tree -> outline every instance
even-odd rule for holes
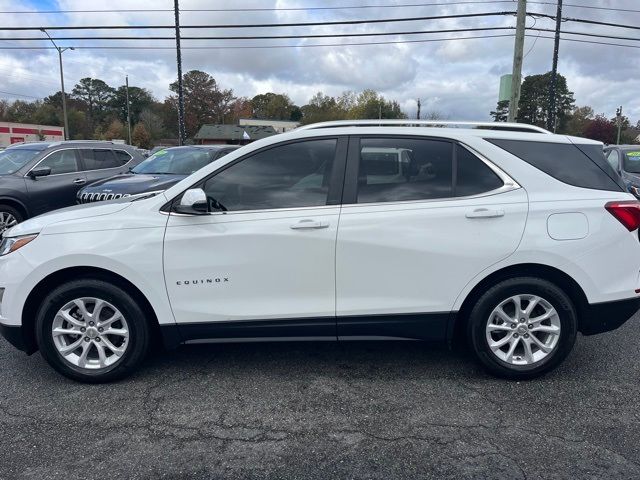
[[[159,139],[165,134],[165,129],[161,116],[148,109],[144,109],[139,116],[140,124],[145,128],[152,142]]]
[[[261,119],[284,120],[290,120],[295,107],[297,108],[286,94],[277,94],[269,91],[268,93],[256,95],[251,101],[253,108],[253,117]]]
[[[108,112],[115,94],[115,90],[100,79],[95,79],[87,77],[80,80],[74,87],[72,91],[72,96],[78,100],[82,101],[86,106],[87,116],[89,121],[92,125],[103,120]]]
[[[140,115],[142,111],[149,108],[151,104],[155,101],[151,93],[146,89],[133,86],[129,86],[129,110],[131,123],[134,125],[140,121]],[[110,105],[113,110],[121,122],[126,123],[127,119],[127,86],[120,86],[114,93]]]
[[[508,118],[510,100],[500,100],[497,104],[496,110],[489,113],[494,119],[495,122],[507,122]]]
[[[102,136],[105,140],[122,139],[126,138],[126,131],[123,123],[116,119],[114,119],[109,125],[107,129]]]
[[[615,143],[617,130],[615,123],[608,119],[603,115],[597,115],[594,119],[589,122],[584,131],[584,136],[591,139],[600,141],[606,144],[611,144]]]
[[[517,118],[521,122],[537,125],[546,128],[548,119],[548,111],[550,102],[549,89],[551,78],[551,72],[543,74],[526,76],[522,85]],[[557,130],[560,131],[564,130],[569,114],[573,107],[574,102],[573,93],[568,90],[566,78],[558,73],[556,84],[556,114]]]
[[[143,123],[137,123],[134,128],[132,135],[132,143],[140,148],[149,149],[151,146],[151,138],[145,127]]]
[[[234,99],[232,90],[224,90],[220,89],[215,79],[204,71],[192,70],[183,75],[183,85],[185,112],[185,125],[187,136],[192,137],[204,123],[223,123],[230,113],[231,104]],[[177,96],[168,97],[170,103],[174,105],[177,112]],[[170,85],[170,90],[177,93],[179,85],[175,82]]]
[[[251,118],[253,113],[253,107],[251,101],[246,97],[239,97],[234,100],[230,106],[230,112],[229,116],[226,120],[231,124],[238,124],[239,120],[243,118]]]
[[[588,106],[582,107],[575,107],[568,117],[565,127],[561,132],[569,135],[578,136],[582,136],[590,123],[594,117],[594,112],[592,108]]]
[[[319,92],[311,98],[308,104],[300,108],[303,114],[303,122],[306,124],[321,122],[325,121],[342,119],[346,118],[347,110],[339,104],[339,102],[333,97],[325,95],[321,92]]]
[[[388,101],[374,90],[367,89],[358,95],[355,106],[349,111],[349,118],[364,119],[375,119],[379,118],[390,119],[398,119],[407,118],[396,101]]]

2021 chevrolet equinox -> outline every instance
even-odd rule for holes
[[[104,382],[124,377],[140,365],[156,332],[167,347],[196,342],[315,339],[411,339],[448,342],[461,331],[481,363],[494,375],[519,379],[531,378],[553,369],[567,357],[579,332],[589,335],[617,328],[637,311],[640,288],[640,206],[605,159],[599,142],[552,134],[536,127],[514,124],[457,124],[431,129],[429,122],[375,121],[318,123],[253,143],[220,158],[162,193],[74,207],[36,217],[7,230],[0,248],[0,331],[15,346],[31,354],[38,350],[57,372],[84,382]]]

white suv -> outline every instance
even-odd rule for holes
[[[428,122],[359,121],[316,124],[250,144],[218,160],[160,194],[69,208],[31,219],[10,229],[2,241],[0,253],[0,330],[12,344],[30,354],[38,350],[58,372],[80,381],[101,382],[124,377],[140,364],[154,338],[162,339],[167,348],[187,343],[240,341],[404,339],[449,342],[464,333],[477,357],[491,373],[510,378],[531,378],[553,369],[570,353],[578,331],[586,335],[616,329],[636,312],[640,295],[640,207],[603,156],[602,143],[556,135],[536,127],[514,124],[477,124],[427,128]],[[398,177],[398,155],[384,152],[401,152],[406,161]]]

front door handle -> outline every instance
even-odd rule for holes
[[[303,219],[296,223],[289,226],[292,229],[321,229],[329,227],[329,221],[317,221],[310,219]]]
[[[82,185],[86,183],[86,180],[81,178],[78,178],[73,181],[74,184],[78,185]]]
[[[504,216],[505,213],[504,210],[494,209],[479,208],[467,213],[465,217],[470,219],[477,218],[495,218]]]

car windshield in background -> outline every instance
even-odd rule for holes
[[[157,152],[132,169],[132,172],[136,174],[161,174],[184,175],[189,175],[193,173],[211,162],[210,152],[204,149],[187,147],[179,147],[174,149],[168,149]]]
[[[12,174],[20,169],[28,162],[41,152],[40,150],[19,148],[10,148],[0,152],[0,175]]]
[[[624,157],[624,170],[629,173],[633,173],[640,174],[640,148],[636,151],[626,151]]]

